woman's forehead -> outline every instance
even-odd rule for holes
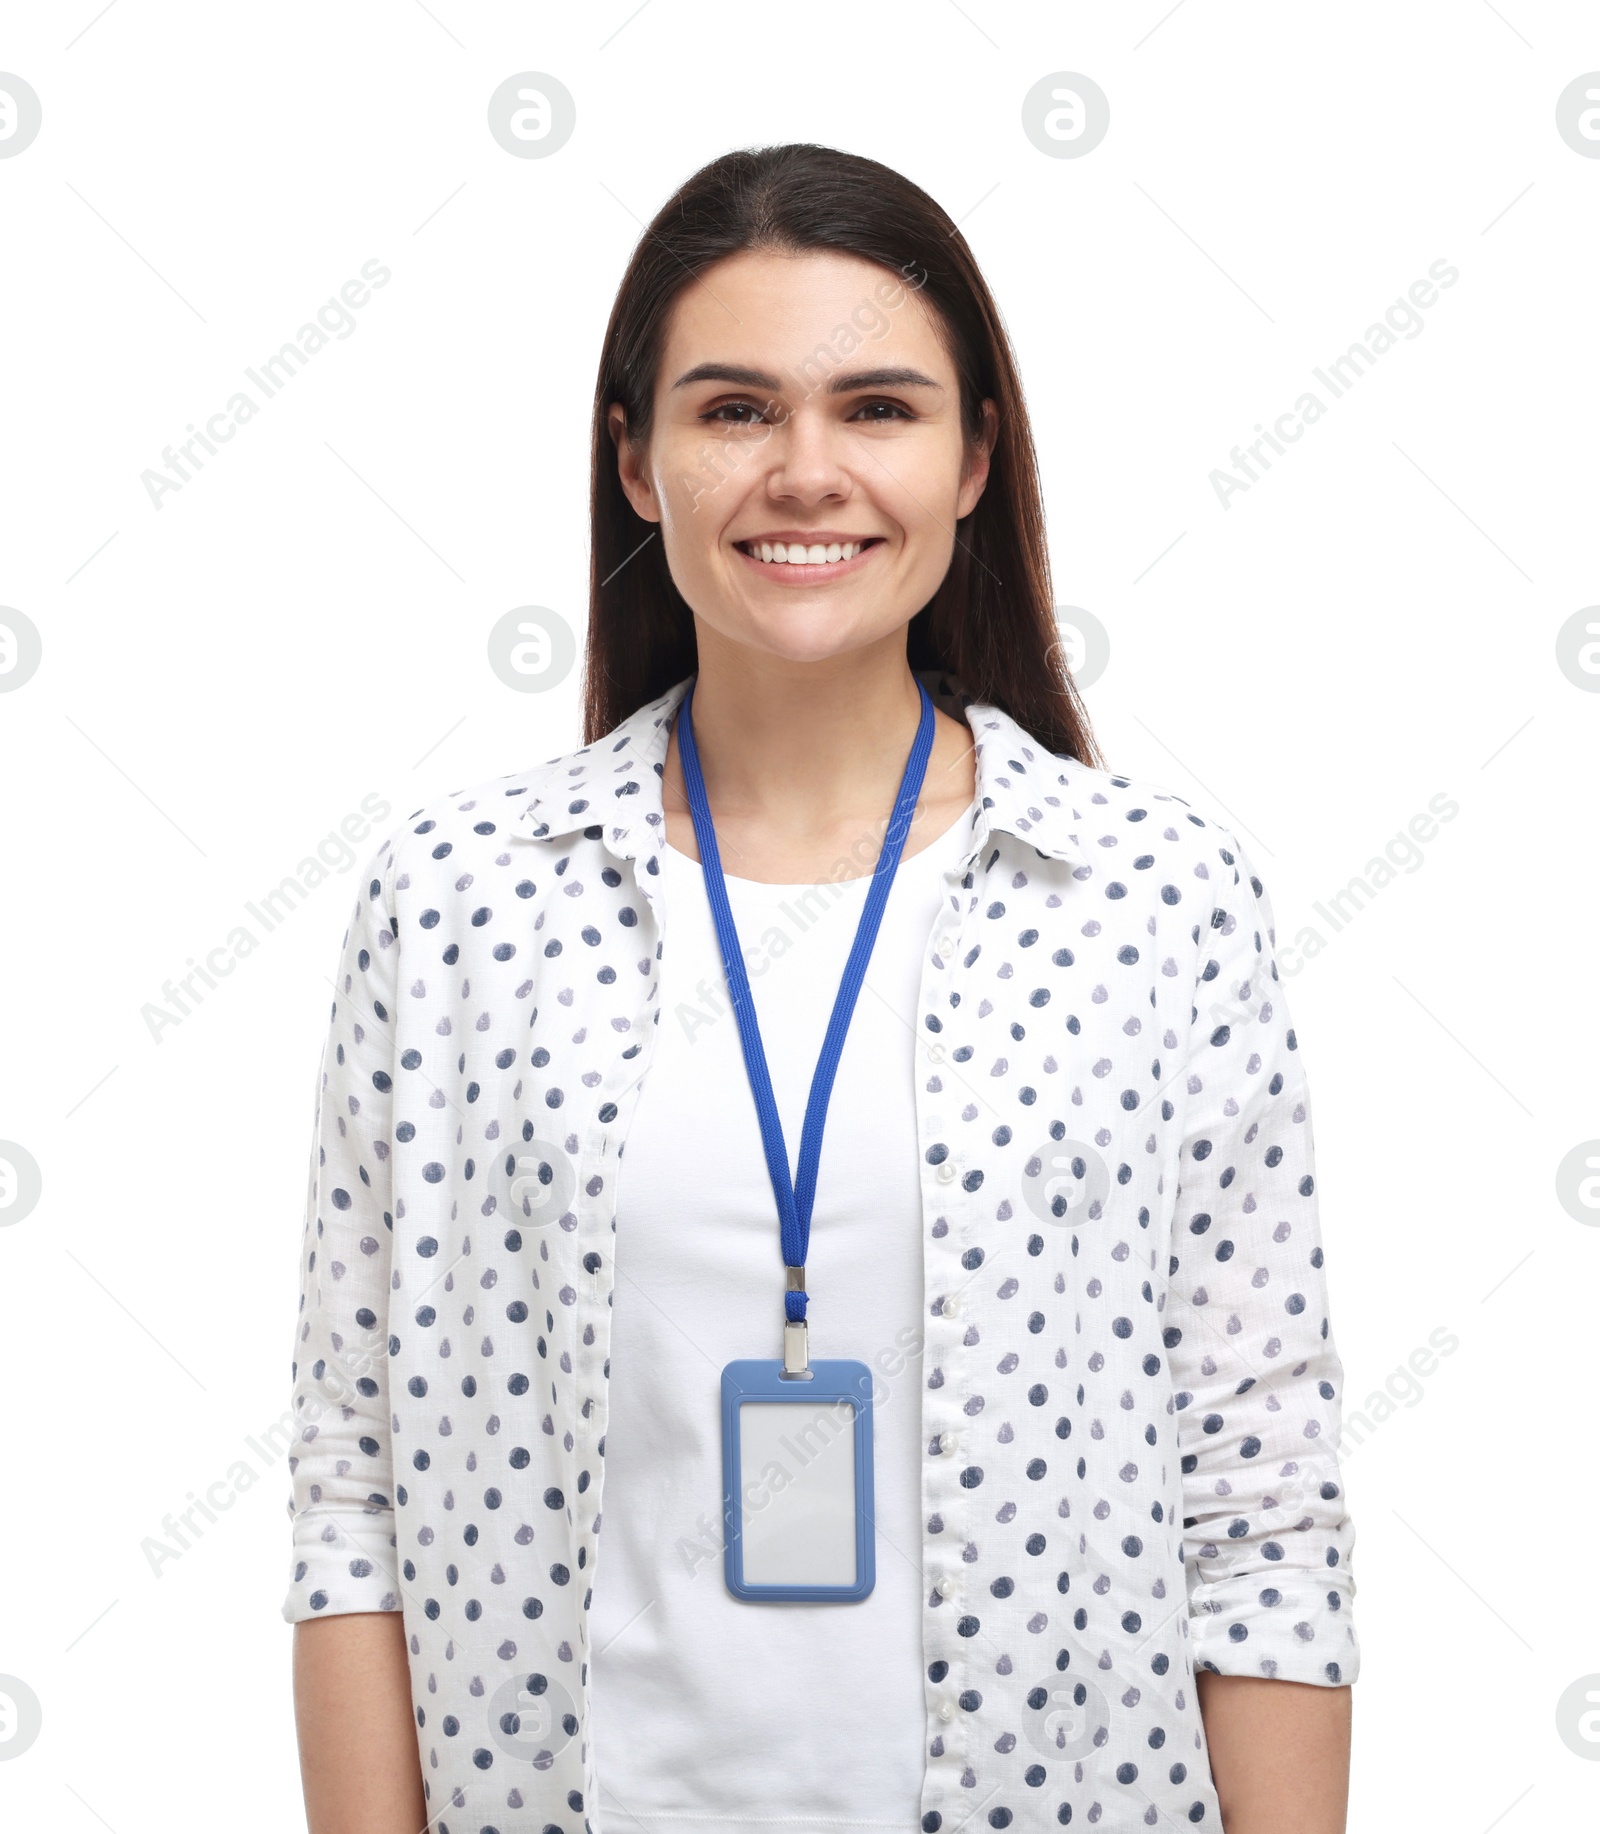
[[[892,348],[905,361],[946,382],[951,366],[928,311],[914,287],[889,267],[838,251],[784,252],[748,249],[712,265],[679,293],[669,316],[663,348],[663,381],[668,388],[693,364],[710,360],[753,364],[762,356],[786,365],[801,359],[819,342],[833,339],[843,328],[880,351]]]

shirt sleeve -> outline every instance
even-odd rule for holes
[[[1201,932],[1185,1078],[1184,1136],[1173,1218],[1165,1334],[1176,1397],[1182,1458],[1183,1540],[1193,1658],[1197,1669],[1337,1686],[1355,1681],[1359,1666],[1350,1561],[1354,1538],[1337,1457],[1343,1375],[1329,1317],[1306,1075],[1277,970],[1269,896],[1233,835],[1215,828],[1219,844],[1209,864],[1209,926]]]
[[[300,1269],[300,1298],[292,1364],[291,1516],[293,1527],[292,1576],[281,1614],[291,1623],[318,1616],[401,1609],[395,1555],[387,1343],[392,1234],[391,1212],[393,1020],[399,949],[392,901],[393,835],[363,874],[343,941],[317,1093]]]

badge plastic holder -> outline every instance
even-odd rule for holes
[[[783,1360],[749,1359],[728,1363],[721,1378],[725,1583],[733,1597],[752,1602],[849,1602],[866,1598],[875,1583],[872,1432],[872,1373],[863,1362],[825,1358],[809,1364],[809,1374],[786,1374]]]

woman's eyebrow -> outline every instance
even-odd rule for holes
[[[925,387],[942,390],[942,385],[930,377],[910,367],[901,366],[845,372],[832,377],[829,382],[829,393],[842,393],[879,388]]]
[[[904,366],[842,372],[828,380],[828,393],[839,394],[874,388],[924,387],[943,390],[941,384],[919,371]],[[678,378],[673,387],[678,388],[701,382],[720,382],[779,393],[784,385],[780,379],[758,369],[734,364],[707,362],[695,366]]]

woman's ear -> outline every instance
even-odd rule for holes
[[[958,520],[970,514],[980,499],[987,482],[992,454],[998,435],[998,411],[993,400],[987,399],[981,405],[982,426],[978,438],[968,446],[957,503],[956,514]]]
[[[647,451],[645,445],[635,446],[627,434],[626,413],[621,403],[613,402],[607,408],[607,426],[615,447],[620,481],[632,508],[644,520],[655,522],[662,520],[653,485],[643,469]]]

